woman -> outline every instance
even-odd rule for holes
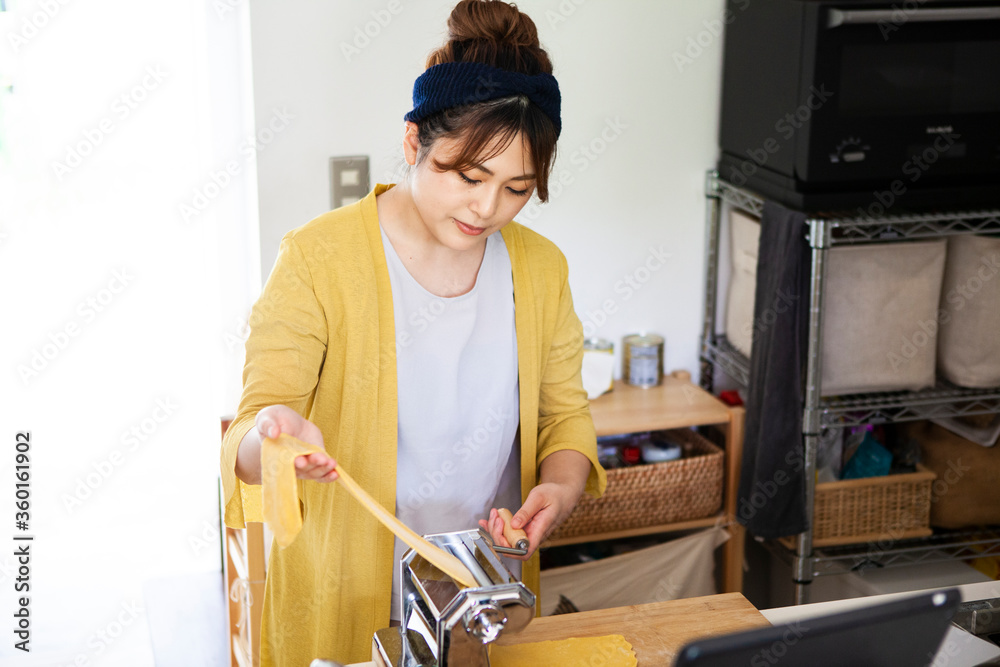
[[[414,86],[414,109],[405,115],[404,155],[410,170],[398,185],[378,185],[361,201],[327,213],[286,234],[268,281],[251,315],[241,404],[223,442],[222,465],[227,524],[237,528],[259,517],[260,440],[285,432],[326,450],[296,459],[304,527],[291,546],[270,551],[261,634],[261,665],[303,665],[318,657],[350,662],[369,659],[372,633],[398,620],[398,561],[405,548],[335,484],[337,463],[405,523],[421,534],[485,527],[506,547],[496,507],[518,507],[512,525],[526,531],[531,547],[524,560],[523,581],[538,593],[538,544],[568,516],[583,492],[602,494],[607,480],[597,460],[595,433],[581,379],[582,327],[572,308],[566,260],[551,242],[512,221],[536,190],[543,202],[560,126],[558,87],[532,21],[512,5],[492,0],[462,0],[449,17],[449,42],[429,57],[426,70]]]

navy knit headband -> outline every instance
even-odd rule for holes
[[[404,116],[404,120],[417,122],[437,112],[450,108],[523,93],[550,118],[555,126],[557,137],[561,132],[560,104],[561,98],[556,79],[550,74],[528,75],[496,68],[482,63],[470,62],[449,62],[432,66],[417,78],[414,84],[413,95],[414,108]]]

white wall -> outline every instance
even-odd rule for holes
[[[127,0],[93,0],[87,3],[7,3],[9,11],[0,14],[0,79],[13,84],[13,92],[0,93],[0,291],[3,326],[0,377],[0,489],[9,514],[0,555],[0,615],[11,620],[20,594],[30,597],[32,638],[29,655],[15,648],[12,633],[0,646],[0,664],[151,667],[150,618],[171,612],[147,596],[149,580],[221,571],[218,497],[220,412],[235,408],[243,351],[239,322],[255,294],[257,249],[253,157],[239,152],[240,143],[253,127],[249,109],[249,78],[241,55],[247,17],[238,10],[220,15],[206,2],[138,3]],[[30,587],[15,594],[14,578],[20,575],[13,539],[15,435],[31,431]],[[240,168],[228,181],[218,175],[232,159]]]
[[[721,54],[719,31],[723,1],[635,0],[626,3],[594,0],[523,0],[516,5],[534,19],[543,45],[551,55],[563,97],[563,127],[554,177],[562,173],[568,184],[536,212],[530,203],[518,218],[554,241],[568,257],[576,309],[588,333],[613,340],[620,359],[621,337],[642,329],[666,336],[666,368],[698,371],[698,348],[703,298],[704,174],[715,162]],[[295,116],[258,155],[262,276],[269,274],[282,234],[329,209],[328,159],[340,155],[370,155],[372,183],[393,182],[401,160],[402,117],[411,107],[412,82],[423,71],[426,54],[443,43],[452,0],[370,0],[347,2],[250,0],[256,126],[263,127],[276,108]],[[646,273],[652,249],[670,254],[662,268]],[[601,154],[588,158],[582,150],[591,145]],[[629,275],[640,289],[632,291],[623,279]]]

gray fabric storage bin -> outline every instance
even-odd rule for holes
[[[1000,387],[1000,275],[1000,238],[970,235],[949,237],[947,258],[940,303],[940,325],[938,345],[938,368],[943,377],[958,385],[973,388]]]
[[[853,393],[923,389],[934,385],[938,327],[938,305],[942,298],[942,283],[947,252],[947,240],[839,246],[830,249],[824,287],[822,374],[821,393],[825,396]],[[760,231],[759,220],[732,210],[729,215],[732,263],[726,307],[725,335],[736,349],[749,357],[752,345],[754,303],[756,287],[756,268]],[[1000,365],[1000,352],[992,352],[994,361]],[[989,288],[1000,289],[1000,278]],[[779,294],[775,299],[775,307],[780,307],[781,299]],[[991,342],[996,345],[1000,336],[994,335]],[[978,349],[985,346],[980,339]]]
[[[821,391],[823,396],[853,393],[923,389],[934,385],[937,342],[937,315],[947,250],[946,239],[928,241],[840,246],[830,249],[824,290],[822,363],[823,367]]]
[[[750,358],[752,343],[754,306],[756,286],[756,276],[760,229],[760,221],[735,210],[731,210],[729,215],[731,246],[731,272],[728,290],[724,331],[729,342],[746,357]]]

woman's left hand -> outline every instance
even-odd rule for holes
[[[578,490],[561,484],[551,483],[543,483],[533,488],[522,507],[514,514],[511,524],[514,529],[523,529],[526,533],[529,544],[528,553],[524,556],[504,555],[514,559],[527,560],[551,532],[569,516],[580,497]],[[480,520],[479,524],[490,532],[495,544],[502,547],[512,547],[503,535],[504,522],[495,508],[490,511],[489,521]]]
[[[530,491],[523,505],[513,516],[511,526],[515,529],[524,529],[529,543],[528,553],[524,556],[508,556],[521,560],[528,560],[542,543],[570,514],[582,495],[591,466],[590,461],[581,453],[571,450],[561,450],[549,455],[542,463],[540,469],[540,483]],[[490,511],[489,520],[479,520],[480,526],[488,531],[497,546],[511,547],[503,534],[504,522],[495,508]]]

